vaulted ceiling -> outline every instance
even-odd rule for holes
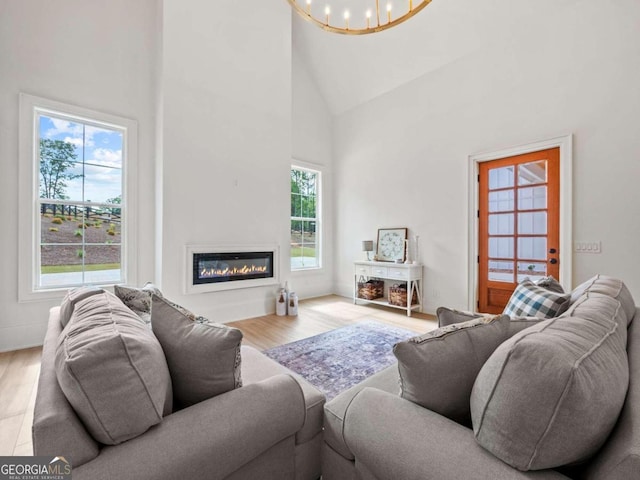
[[[493,42],[509,42],[513,36],[517,35],[523,24],[540,24],[541,36],[544,32],[545,18],[563,8],[574,8],[579,16],[579,4],[584,0],[434,0],[431,4],[403,24],[382,32],[366,35],[344,35],[326,32],[295,14],[293,20],[293,39],[294,47],[309,69],[333,114],[337,115],[428,73],[432,72],[477,50],[490,47]],[[352,16],[356,15],[359,7],[352,7]],[[331,8],[335,12],[341,12],[336,8]]]

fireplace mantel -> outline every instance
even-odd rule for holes
[[[279,246],[274,244],[228,245],[209,244],[185,245],[184,294],[191,294],[249,288],[279,284]],[[235,253],[243,259],[251,252],[268,252],[273,254],[271,269],[272,276],[265,278],[241,278],[241,275],[235,275],[227,281],[216,280],[212,283],[205,283],[206,279],[200,283],[194,282],[194,268],[199,266],[194,264],[194,258],[203,254],[218,254],[222,256]],[[235,260],[238,262],[243,260]]]

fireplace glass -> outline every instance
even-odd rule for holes
[[[274,276],[273,262],[274,258],[273,252],[227,252],[223,253],[194,253],[193,264],[193,285],[270,278]]]

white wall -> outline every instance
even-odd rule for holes
[[[544,23],[505,27],[504,40],[412,82],[336,118],[334,129],[336,245],[336,289],[342,294],[351,295],[352,261],[361,257],[358,241],[374,237],[378,227],[408,226],[411,235],[420,234],[421,259],[425,264],[425,309],[433,312],[439,305],[467,308],[468,155],[574,133],[573,241],[602,241],[602,254],[573,254],[573,281],[575,285],[598,271],[622,278],[640,302],[640,262],[635,248],[640,234],[640,136],[637,131],[640,120],[640,3],[633,0],[606,2],[586,0],[571,8],[551,12]]]
[[[318,270],[292,272],[290,286],[302,299],[333,293],[334,232],[333,213],[333,195],[332,129],[333,121],[326,102],[313,78],[310,74],[300,53],[294,44],[292,62],[292,124],[293,162],[305,166],[316,168],[322,171],[322,268]]]
[[[137,120],[139,128],[138,169],[140,209],[137,234],[141,247],[138,256],[138,278],[154,278],[153,226],[153,191],[154,124],[155,120],[154,94],[156,85],[154,73],[154,53],[157,48],[156,16],[157,6],[154,0],[127,1],[70,0],[51,2],[36,0],[3,0],[0,4],[0,202],[3,212],[0,239],[0,351],[42,344],[50,307],[60,301],[18,303],[18,270],[24,267],[18,264],[18,222],[17,213],[18,189],[18,93],[23,92]]]
[[[264,314],[275,310],[276,286],[189,295],[183,295],[185,276],[185,244],[278,244],[280,248],[280,265],[283,281],[288,278],[289,173],[291,154],[291,12],[288,4],[279,0],[251,2],[196,0],[183,1],[165,0],[163,4],[162,104],[163,206],[162,216],[161,287],[169,298],[213,320],[226,321]]]

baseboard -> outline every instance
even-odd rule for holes
[[[41,322],[33,323],[16,326],[0,327],[0,352],[4,352],[42,346],[47,328],[47,320]]]

